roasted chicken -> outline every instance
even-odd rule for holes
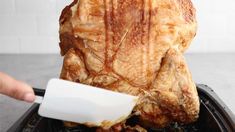
[[[60,77],[63,79],[95,86],[118,92],[139,96],[139,100],[132,114],[140,117],[141,126],[150,127],[166,127],[170,122],[189,123],[194,121],[198,118],[199,110],[199,100],[196,88],[185,60],[183,54],[190,44],[196,33],[197,24],[195,16],[195,10],[190,0],[75,0],[63,10],[60,19],[60,41],[61,55],[65,57]]]

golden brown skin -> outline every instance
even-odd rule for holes
[[[61,54],[65,55],[64,62],[61,74],[62,79],[83,83],[115,91],[139,96],[140,100],[133,112],[141,117],[142,124],[145,126],[163,127],[171,122],[175,121],[183,123],[189,123],[194,121],[198,118],[199,108],[199,101],[195,85],[193,81],[189,70],[184,59],[183,54],[196,34],[196,27],[195,10],[190,0],[78,0],[74,0],[74,2],[63,10],[60,20],[60,40]]]

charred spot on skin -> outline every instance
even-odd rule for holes
[[[59,19],[59,20],[61,23],[62,25],[66,20],[66,19],[71,17],[72,15],[72,13],[70,9],[72,7],[77,3],[78,3],[78,0],[74,0],[70,5],[65,7],[61,13],[61,15]]]

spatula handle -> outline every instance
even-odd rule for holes
[[[45,93],[45,90],[44,89],[34,88],[33,89],[33,90],[36,96],[36,98],[34,102],[40,104],[41,104]]]
[[[35,94],[35,95],[40,96],[42,96],[43,97],[45,93],[45,90],[44,89],[34,88],[33,89],[33,90]]]

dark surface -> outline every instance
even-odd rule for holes
[[[164,129],[148,129],[148,131],[159,132],[170,132],[168,131],[177,132],[210,132],[208,131],[215,132],[235,132],[235,118],[231,111],[228,108],[220,99],[214,92],[214,91],[205,85],[197,85],[199,95],[201,104],[200,105],[200,112],[199,119],[195,123],[187,125],[180,125],[176,123],[172,124]],[[39,105],[35,104],[7,131],[10,132],[65,132],[81,132],[94,131],[94,128],[88,128],[84,126],[80,126],[75,128],[68,128],[64,127],[62,122],[58,120],[48,119],[49,118],[44,118],[38,115],[37,112]],[[138,118],[134,118],[129,120],[130,125],[138,124]]]

